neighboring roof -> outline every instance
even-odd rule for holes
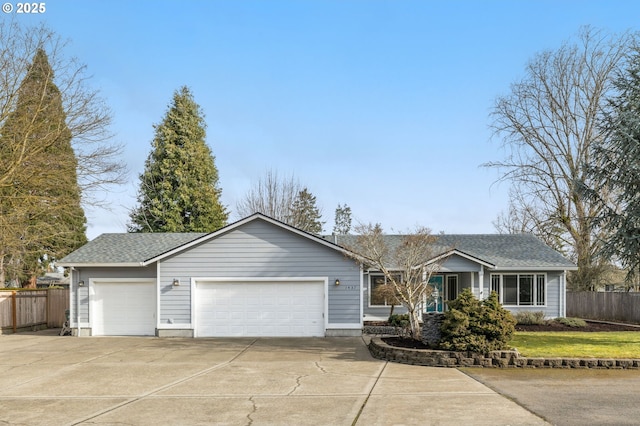
[[[574,270],[576,265],[548,246],[536,237],[530,234],[455,234],[447,235],[439,235],[436,244],[438,248],[434,250],[438,255],[451,252],[476,261],[496,269],[510,270],[521,269]],[[354,235],[333,235],[324,237],[331,241],[354,250],[358,236]],[[404,237],[403,235],[384,235],[385,242],[391,250],[398,246]]]
[[[217,237],[247,223],[256,220],[262,220],[302,236],[323,245],[346,254],[348,250],[342,247],[313,234],[304,231],[259,213],[250,216],[210,233],[119,233],[103,234],[57,262],[58,266],[68,267],[73,266],[145,266],[188,249],[193,246]]]

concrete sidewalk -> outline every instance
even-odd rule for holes
[[[461,425],[543,425],[544,421],[518,405],[455,369],[433,368],[388,363],[371,358],[362,338],[308,338],[168,339],[127,337],[91,338],[59,337],[47,332],[0,336],[0,423],[17,424],[137,424],[316,425]]]

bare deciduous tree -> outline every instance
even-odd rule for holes
[[[292,208],[299,193],[303,188],[297,179],[292,175],[287,178],[281,178],[275,170],[268,170],[263,178],[260,179],[236,205],[236,212],[241,217],[245,217],[257,212],[262,213],[275,219],[287,223],[292,214]]]
[[[606,94],[611,89],[612,77],[623,63],[632,38],[628,35],[608,36],[589,28],[580,31],[578,44],[565,43],[557,51],[547,51],[537,55],[527,66],[525,77],[511,86],[511,93],[496,100],[492,113],[494,134],[501,138],[506,152],[506,159],[484,164],[504,171],[499,180],[511,183],[512,199],[508,219],[523,230],[530,230],[557,249],[561,250],[577,262],[579,270],[572,278],[573,288],[589,288],[599,266],[594,263],[601,230],[592,226],[592,218],[599,213],[597,206],[584,198],[578,190],[579,183],[594,188],[599,184],[589,179],[585,172],[585,165],[590,162],[590,146],[604,137],[597,125]]]
[[[431,287],[429,281],[432,275],[438,271],[443,263],[447,259],[450,249],[437,245],[438,237],[432,234],[428,228],[418,227],[411,232],[401,236],[397,244],[392,245],[385,239],[382,227],[378,224],[360,224],[354,227],[354,231],[358,234],[355,243],[352,247],[347,247],[350,251],[362,257],[360,260],[371,268],[378,270],[384,274],[387,285],[392,287],[395,300],[407,309],[410,322],[410,337],[421,341],[420,309],[423,305],[423,299],[431,293]]]
[[[65,57],[64,51],[68,44],[44,25],[33,27],[23,26],[14,21],[0,21],[0,126],[2,126],[15,108],[21,84],[38,49],[42,49],[46,52],[55,77],[55,82],[60,92],[64,109],[66,126],[51,126],[51,132],[62,131],[71,131],[72,143],[77,160],[77,172],[84,203],[103,207],[107,207],[99,198],[99,191],[111,186],[124,183],[127,175],[126,165],[120,160],[123,147],[113,142],[113,136],[109,129],[112,119],[111,112],[97,92],[89,87],[86,66],[79,63],[77,59]],[[47,143],[37,144],[28,143],[29,129],[38,118],[38,112],[34,111],[32,122],[24,120],[22,134],[26,136],[21,140],[15,140],[11,155],[4,158],[0,172],[0,187],[13,185],[16,174],[28,172],[24,165],[41,155],[48,147]],[[54,136],[46,140],[55,140]]]

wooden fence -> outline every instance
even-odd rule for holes
[[[0,333],[15,332],[20,329],[41,327],[58,328],[62,326],[66,318],[65,310],[69,309],[69,289],[51,289],[11,291],[0,291]]]
[[[576,317],[590,319],[616,321],[635,323],[640,323],[640,292],[568,292],[566,296],[567,305],[565,314],[569,317]]]

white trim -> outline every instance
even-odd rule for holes
[[[196,289],[198,283],[252,282],[275,282],[292,282],[297,281],[323,283],[324,303],[323,321],[324,333],[326,333],[329,313],[328,310],[328,288],[329,276],[319,277],[241,277],[234,277],[191,277],[191,322],[194,338],[199,337],[197,332],[198,319],[196,313],[196,297],[197,299]],[[179,324],[183,328],[188,328],[183,324]]]
[[[365,289],[364,284],[364,264],[362,263],[361,262],[359,267],[360,273],[360,292],[359,311],[360,325],[363,326],[364,318],[364,293]]]
[[[180,252],[187,250],[192,247],[203,243],[235,229],[252,221],[260,219],[301,236],[347,255],[355,256],[355,254],[344,248],[324,239],[264,215],[261,213],[254,213],[254,214],[213,232],[184,244],[169,251],[149,259],[141,262],[141,266],[146,266],[154,262],[159,261]]]
[[[502,271],[513,272],[520,272],[525,271],[540,272],[555,271],[553,272],[564,271],[562,272],[578,270],[578,268],[576,267],[561,266],[557,267],[546,267],[542,266],[538,267],[522,266],[517,267],[498,267],[492,268],[491,273],[501,273]]]
[[[161,273],[160,262],[156,262],[156,280],[155,278],[156,283],[156,329],[159,329],[161,325],[161,320],[160,316],[161,308],[161,293],[160,289],[161,277]]]
[[[426,262],[425,265],[430,264],[436,262],[441,259],[449,257],[453,255],[457,255],[480,265],[486,266],[490,268],[495,268],[495,265],[483,260],[465,253],[456,249],[451,249],[451,250],[436,256]]]

